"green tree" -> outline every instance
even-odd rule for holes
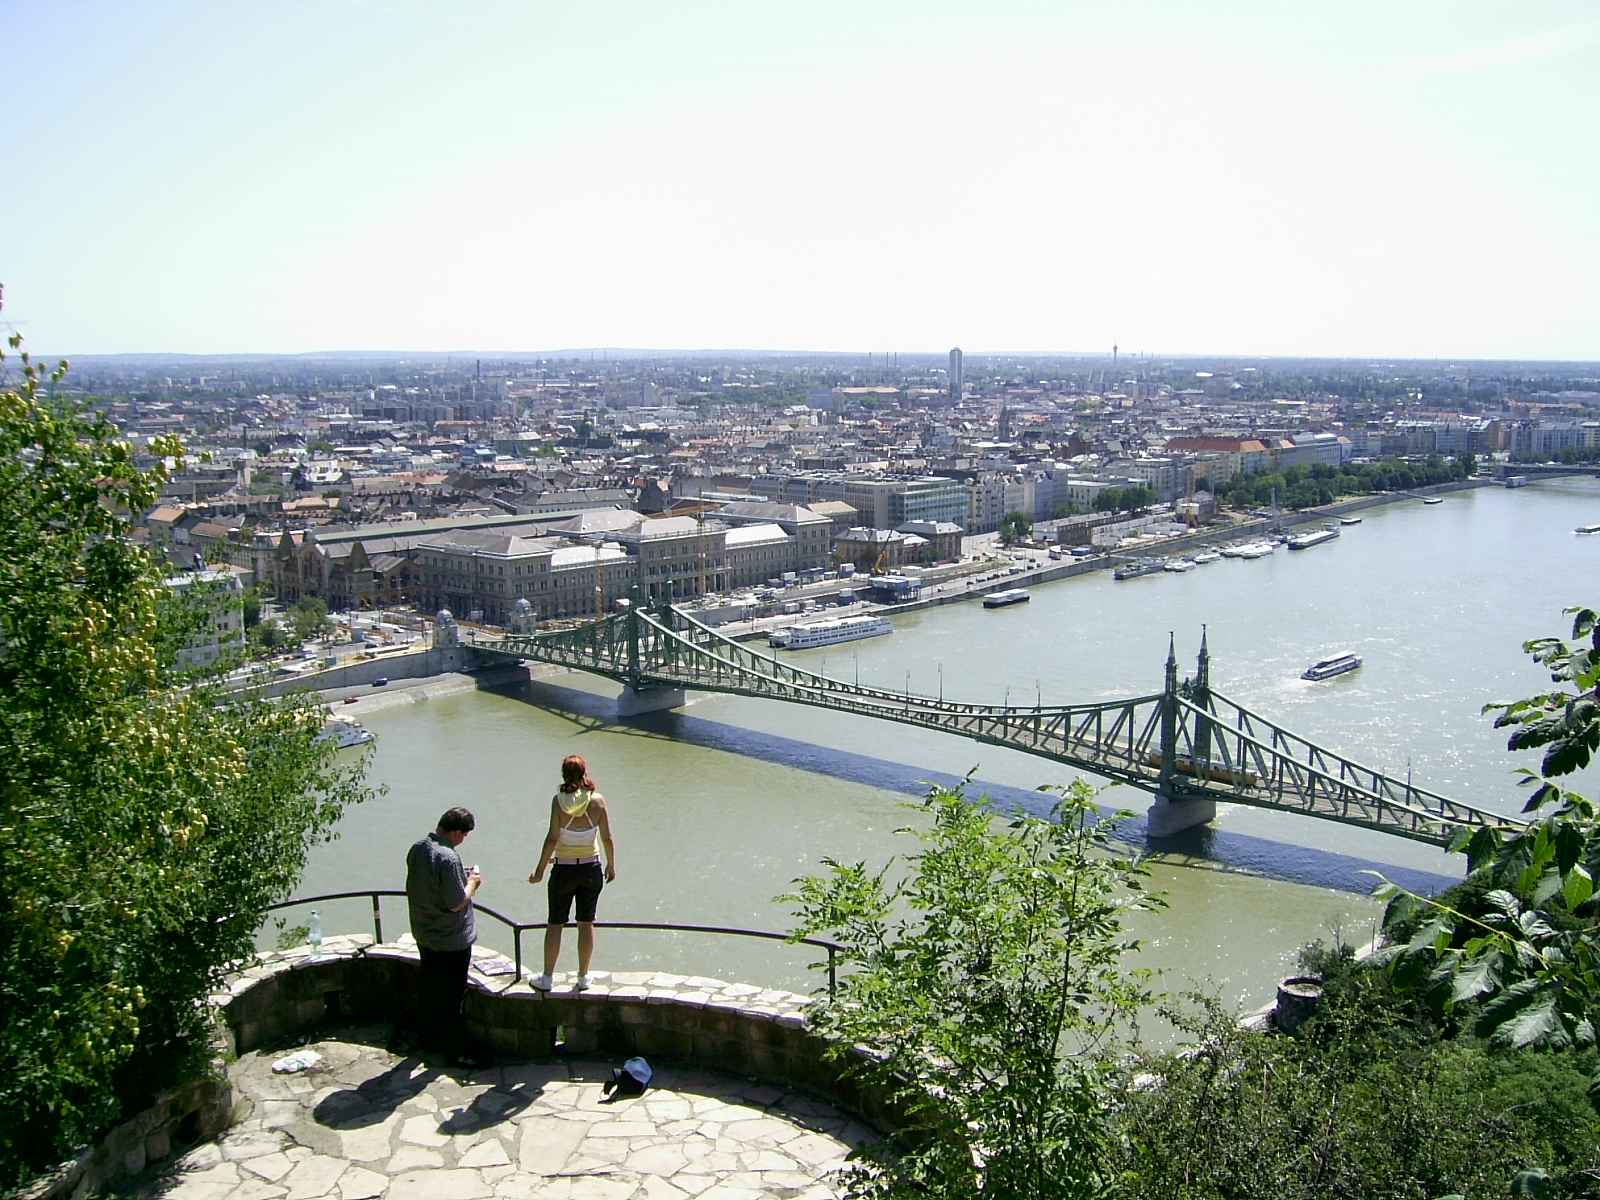
[[[327,836],[344,806],[363,798],[359,765],[338,766],[330,745],[317,742],[324,715],[312,701],[223,703],[205,680],[178,680],[163,659],[164,625],[175,611],[159,565],[132,540],[132,517],[156,503],[164,472],[139,470],[132,448],[104,418],[51,398],[49,384],[66,372],[65,361],[48,374],[31,362],[14,333],[7,341],[22,370],[0,384],[0,762],[0,1028],[0,1188],[56,1161],[118,1117],[122,1098],[148,1094],[204,1061],[204,1000],[229,962],[249,954],[265,905],[287,896],[299,877],[309,845]],[[182,452],[170,439],[155,446],[157,456]]]
[[[999,526],[999,537],[1002,545],[1009,546],[1026,539],[1031,535],[1032,524],[1027,515],[1019,511],[1010,511],[1003,516]]]
[[[327,618],[328,607],[325,601],[318,597],[304,597],[291,606],[287,612],[293,637],[296,642],[303,642],[326,635],[332,628]]]
[[[1485,706],[1498,714],[1495,726],[1510,729],[1509,750],[1544,749],[1539,769],[1519,772],[1532,791],[1523,811],[1540,814],[1527,826],[1459,828],[1450,848],[1468,856],[1470,905],[1427,899],[1384,881],[1377,894],[1392,901],[1392,919],[1410,922],[1410,939],[1385,951],[1398,980],[1430,995],[1444,1012],[1466,1015],[1479,1035],[1513,1046],[1595,1046],[1600,1040],[1600,914],[1594,882],[1600,875],[1600,836],[1595,803],[1557,781],[1588,766],[1600,742],[1600,618],[1593,609],[1573,609],[1572,642],[1548,637],[1525,642],[1524,650],[1549,671],[1556,688],[1522,700]],[[1600,1096],[1600,1075],[1593,1086]]]
[[[1161,903],[1141,889],[1144,869],[1112,842],[1115,822],[1101,819],[1090,786],[1080,781],[1062,792],[1049,820],[1018,814],[1004,833],[984,801],[937,789],[921,805],[930,821],[900,883],[889,883],[891,869],[827,862],[832,874],[797,880],[798,936],[828,936],[841,942],[844,972],[836,994],[818,1001],[812,1019],[855,1075],[889,1092],[905,1114],[901,1153],[872,1148],[848,1182],[848,1194],[859,1197],[1080,1196],[1104,1189],[1112,1159],[1107,1109],[1114,1087],[1119,1032],[1147,1000],[1145,972],[1125,970],[1121,956],[1137,943],[1122,938],[1121,915]]]

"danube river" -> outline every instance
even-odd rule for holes
[[[1334,750],[1453,798],[1510,812],[1520,805],[1513,758],[1481,706],[1537,692],[1546,678],[1520,651],[1524,639],[1570,631],[1563,607],[1600,601],[1600,537],[1575,536],[1574,526],[1600,521],[1600,482],[1576,479],[1515,490],[1485,488],[1369,509],[1333,543],[1116,583],[1107,572],[1034,587],[1030,604],[990,611],[970,602],[896,616],[896,635],[794,655],[795,662],[848,680],[977,702],[1070,703],[1158,692],[1170,633],[1184,674],[1192,674],[1203,625],[1209,632],[1213,689]],[[300,894],[403,886],[404,850],[451,804],[473,808],[479,825],[461,852],[486,874],[482,902],[520,920],[543,920],[543,890],[527,885],[562,756],[582,753],[613,808],[620,874],[603,898],[600,918],[785,930],[791,917],[774,898],[828,859],[881,861],[914,845],[893,831],[917,818],[902,806],[935,782],[966,776],[1003,806],[1045,811],[1050,801],[1035,790],[1072,777],[1052,762],[898,725],[774,702],[695,694],[685,709],[617,722],[610,682],[572,673],[504,690],[372,706],[360,715],[379,736],[370,777],[389,792],[344,817],[340,840],[314,851]],[[1136,925],[1146,944],[1138,964],[1160,969],[1167,991],[1198,985],[1249,1007],[1268,1001],[1300,945],[1317,938],[1365,942],[1378,914],[1367,869],[1422,887],[1442,887],[1460,874],[1460,860],[1395,837],[1287,815],[1225,805],[1216,822],[1153,861],[1154,882],[1171,908]],[[596,970],[657,968],[810,990],[804,949],[731,938],[601,931]],[[1311,660],[1345,649],[1364,656],[1363,670],[1315,685],[1297,678]],[[330,930],[364,929],[364,903],[324,914]],[[1128,788],[1108,789],[1101,803],[1143,812],[1150,798]],[[404,927],[403,902],[388,901],[386,934]],[[482,920],[483,940],[509,949],[509,935]]]

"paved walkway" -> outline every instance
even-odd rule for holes
[[[874,1135],[817,1098],[691,1067],[663,1065],[645,1095],[611,1102],[601,1091],[612,1064],[577,1060],[513,1063],[471,1073],[443,1070],[435,1057],[401,1056],[382,1047],[388,1026],[349,1028],[309,1047],[324,1056],[318,1068],[299,1074],[273,1074],[271,1064],[289,1050],[244,1054],[228,1071],[250,1112],[215,1143],[191,1151],[158,1179],[129,1194],[145,1200],[530,1200],[671,1200],[675,1198],[823,1200],[837,1195],[829,1180],[853,1146]]]

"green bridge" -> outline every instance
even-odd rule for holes
[[[1158,798],[1149,811],[1149,835],[1159,838],[1213,819],[1218,801],[1303,814],[1440,845],[1448,843],[1456,825],[1516,827],[1513,819],[1451,800],[1325,749],[1212,691],[1204,635],[1195,677],[1180,681],[1175,654],[1169,646],[1164,689],[1159,694],[1070,706],[973,704],[846,683],[778,661],[775,653],[760,653],[692,619],[669,602],[647,610],[635,600],[613,615],[570,630],[492,638],[469,634],[467,644],[482,654],[555,664],[607,677],[626,686],[618,702],[622,715],[682,706],[689,688],[797,703],[928,728],[1045,758],[1150,792]]]

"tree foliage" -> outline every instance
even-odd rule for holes
[[[1457,830],[1451,849],[1468,856],[1468,886],[1443,899],[1430,901],[1384,881],[1377,894],[1392,900],[1390,925],[1410,935],[1385,951],[1398,980],[1428,995],[1442,1012],[1468,1018],[1477,1034],[1514,1046],[1593,1047],[1600,1039],[1600,909],[1594,881],[1600,874],[1600,836],[1594,802],[1557,781],[1588,765],[1600,743],[1600,620],[1592,609],[1573,609],[1572,642],[1543,637],[1525,643],[1524,649],[1549,671],[1556,688],[1527,699],[1485,706],[1497,714],[1496,727],[1511,729],[1509,750],[1544,749],[1540,769],[1520,772],[1532,792],[1523,811],[1538,814],[1529,825]]]
[[[999,526],[999,538],[1002,545],[1009,546],[1026,539],[1031,535],[1032,524],[1027,515],[1019,511],[1011,511],[1003,516]]]
[[[1261,507],[1276,502],[1283,508],[1295,510],[1329,504],[1343,496],[1405,490],[1468,478],[1476,471],[1476,462],[1472,455],[1462,455],[1450,461],[1435,453],[1417,461],[1386,458],[1374,463],[1347,464],[1337,468],[1330,464],[1297,464],[1279,472],[1241,473],[1215,487],[1219,503],[1238,509]]]
[[[1593,1195],[1588,1178],[1600,1151],[1600,1123],[1584,1101],[1585,1063],[1572,1057],[1500,1050],[1419,1026],[1402,1007],[1372,995],[1381,975],[1357,971],[1344,991],[1329,990],[1322,1013],[1293,1036],[1272,1036],[1241,1028],[1234,1015],[1201,998],[1171,1014],[1184,1035],[1182,1052],[1143,1054],[1117,1107],[1123,1169],[1115,1195],[1133,1200],[1318,1200],[1340,1197],[1428,1200],[1449,1196],[1503,1197],[1510,1181],[1543,1178],[1557,1196]]]
[[[7,341],[22,370],[0,384],[0,762],[0,1063],[0,1187],[58,1160],[118,1116],[123,1104],[192,1067],[202,1039],[203,1001],[227,963],[248,953],[265,905],[287,896],[299,877],[309,845],[326,836],[345,805],[363,798],[359,766],[338,766],[330,745],[316,741],[325,714],[313,703],[246,700],[224,705],[203,680],[178,679],[164,650],[176,614],[160,565],[131,540],[132,517],[156,502],[164,472],[137,468],[132,449],[105,419],[52,399],[50,386],[67,371],[64,361],[47,373],[30,360],[15,333]],[[161,442],[156,455],[181,453],[174,442]]]
[[[812,1019],[843,1057],[859,1044],[870,1052],[851,1058],[851,1071],[892,1094],[907,1116],[900,1157],[872,1150],[849,1179],[850,1196],[1069,1196],[1095,1194],[1105,1186],[1110,1155],[1105,1115],[1116,1072],[1117,1036],[1147,1000],[1144,972],[1125,970],[1121,956],[1135,944],[1121,937],[1122,913],[1161,903],[1142,890],[1143,868],[1112,845],[1113,821],[1100,820],[1089,785],[1079,782],[1061,793],[1050,820],[1018,815],[1004,835],[992,830],[995,814],[958,790],[934,790],[922,804],[932,827],[915,834],[923,844],[900,883],[889,883],[889,870],[828,862],[832,874],[804,878],[791,896],[801,920],[796,936],[827,935],[843,943],[844,971],[836,995],[817,1002]]]

